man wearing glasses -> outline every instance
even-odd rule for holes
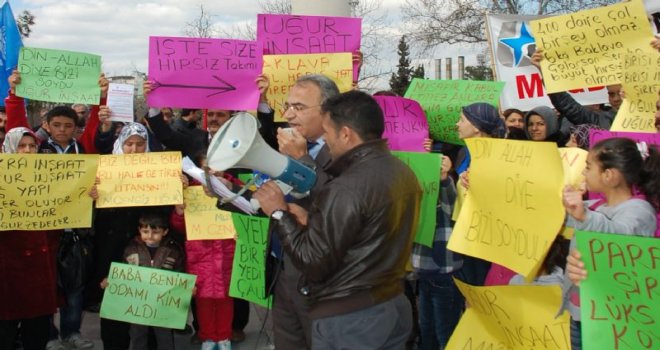
[[[323,168],[330,163],[331,157],[328,149],[322,137],[324,133],[321,106],[327,99],[338,95],[339,91],[335,83],[325,75],[311,74],[299,78],[291,89],[283,108],[283,114],[290,128],[278,128],[277,139],[281,153],[316,168],[317,181],[309,197],[294,202],[307,210],[315,193],[328,180]],[[311,345],[311,322],[309,318],[309,299],[310,293],[307,282],[300,271],[293,265],[289,257],[284,252],[274,232],[271,236],[271,246],[267,268],[267,276],[271,277],[266,288],[274,294],[272,315],[276,349],[309,349]]]

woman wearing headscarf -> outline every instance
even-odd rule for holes
[[[452,165],[448,158],[443,158],[440,186],[440,194],[438,198],[436,227],[432,247],[417,244],[413,244],[412,263],[418,278],[419,304],[420,349],[436,349],[445,347],[463,311],[464,300],[453,280],[454,276],[472,284],[480,284],[489,266],[489,262],[455,253],[446,248],[452,229],[452,214],[458,194],[454,179],[446,173]],[[459,138],[464,139],[474,137],[503,137],[505,133],[505,126],[496,109],[491,105],[484,103],[476,103],[463,107],[459,122],[456,125]],[[465,146],[460,150],[456,164],[460,164],[456,170],[459,175],[466,173],[470,163],[470,156]]]
[[[101,282],[108,276],[111,262],[124,262],[123,255],[125,248],[137,232],[139,214],[143,207],[126,207],[124,208],[105,208],[96,210],[94,226],[96,231],[94,236],[95,244],[96,271],[89,288],[90,294],[94,294],[94,298],[100,302],[102,297]],[[117,155],[149,152],[147,129],[140,123],[127,123],[123,127],[112,144],[112,154]],[[130,323],[101,318],[101,337],[104,349],[111,350],[128,350],[130,342]],[[102,114],[106,114],[109,110],[102,110]]]
[[[0,232],[0,312],[0,349],[13,349],[19,327],[24,350],[44,349],[48,341],[50,326],[50,317],[55,313],[58,305],[56,260],[61,230],[39,231],[22,231],[10,230]],[[29,129],[24,127],[15,127],[8,132],[2,145],[2,153],[16,154],[37,153],[39,141],[35,134]],[[12,200],[8,198],[2,198],[3,206],[11,206]]]
[[[529,111],[525,116],[525,131],[529,140],[536,141],[544,141],[555,142],[559,147],[563,147],[567,140],[566,136],[560,130],[558,117],[554,110],[546,106],[539,106]]]

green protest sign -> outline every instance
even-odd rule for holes
[[[196,276],[171,271],[112,262],[108,279],[108,285],[105,290],[100,312],[100,316],[104,318],[144,325],[178,329],[184,329],[187,320],[193,286],[195,286]]]
[[[232,297],[243,299],[265,307],[270,308],[272,304],[271,298],[265,298],[265,260],[268,237],[269,218],[245,215],[236,213],[232,213],[232,218],[237,234],[237,238],[230,285],[229,294]]]
[[[21,82],[16,88],[16,95],[36,100],[63,103],[100,104],[100,89],[98,85],[98,81],[101,71],[101,57],[97,55],[68,51],[36,48],[22,47],[19,56],[18,69],[21,74]]]
[[[477,102],[486,102],[498,107],[500,94],[504,86],[504,82],[460,80],[429,80],[414,78],[405,94],[405,97],[418,101],[424,110],[429,126],[429,132],[434,140],[460,145],[464,144],[456,132],[456,124],[460,117],[462,107]]]
[[[442,159],[442,155],[435,153],[399,152],[391,152],[410,167],[416,175],[423,192],[418,226],[415,235],[415,242],[432,248],[435,233],[436,219],[436,210],[440,187],[440,174]]]
[[[660,288],[659,283],[660,239],[655,238],[576,231],[577,246],[588,273],[586,279],[580,283],[580,296],[583,348],[588,349],[660,349],[658,316],[660,312]]]

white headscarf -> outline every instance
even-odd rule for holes
[[[8,131],[5,136],[5,139],[2,145],[2,152],[10,154],[17,153],[17,149],[20,142],[23,136],[30,136],[34,138],[36,143],[39,144],[39,138],[35,135],[33,131],[27,128],[23,127],[15,127]]]
[[[145,126],[139,123],[132,122],[134,123],[128,123],[124,125],[120,133],[115,141],[113,148],[113,154],[123,154],[123,145],[130,136],[136,135],[141,137],[145,140],[146,144],[146,148],[145,152],[149,152],[149,139],[147,130]]]

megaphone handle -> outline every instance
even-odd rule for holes
[[[258,200],[254,198],[251,198],[250,201],[250,203],[252,207],[255,211],[257,211],[261,208]]]

